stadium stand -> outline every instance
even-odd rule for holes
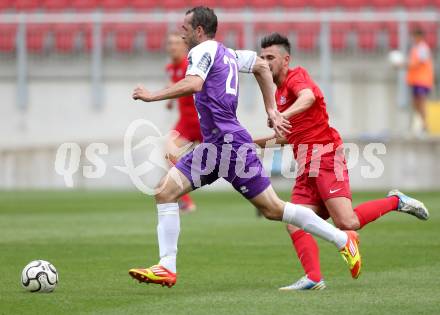
[[[0,10],[10,10],[21,11],[38,10],[71,10],[93,10],[97,9],[110,10],[120,10],[141,9],[145,10],[154,9],[177,10],[201,4],[223,9],[240,9],[247,8],[258,9],[277,8],[314,9],[318,10],[323,9],[387,9],[398,8],[415,9],[436,7],[440,5],[440,0],[337,0],[232,0],[209,0],[205,1],[199,0],[184,1],[178,0],[75,0],[63,0],[0,0]]]
[[[101,5],[102,9],[107,11],[120,10],[127,9],[127,1],[125,0],[101,0]]]
[[[17,25],[15,24],[0,24],[0,52],[4,52],[9,53],[14,52],[16,47],[16,36],[15,36],[17,29]]]
[[[67,10],[71,8],[70,3],[72,2],[68,0],[42,0],[41,3],[41,8],[46,11],[53,12]]]
[[[26,31],[26,40],[28,52],[29,51],[33,53],[42,53],[46,46],[45,45],[47,37],[48,31],[49,33],[50,28],[48,24],[30,24]]]
[[[69,53],[75,51],[75,39],[78,38],[80,31],[80,24],[57,24],[53,26],[53,31],[55,42],[55,48],[57,52],[62,53]]]
[[[100,8],[99,1],[97,0],[72,0],[70,3],[72,9],[76,10],[77,11],[88,11],[98,9]]]
[[[356,30],[357,36],[357,46],[363,51],[368,52],[376,50],[378,47],[378,40],[377,36],[380,30],[380,25],[377,23],[357,23],[353,26]]]
[[[115,48],[117,52],[126,53],[133,52],[135,48],[135,41],[137,36],[139,32],[142,28],[142,26],[137,24],[117,24],[114,29],[115,39]]]
[[[142,10],[147,10],[154,9],[158,7],[158,1],[154,1],[136,0],[132,0],[130,4],[132,5],[127,7],[137,11]]]
[[[403,7],[409,10],[440,8],[440,0],[279,0],[209,0],[205,1],[197,0],[186,1],[176,0],[15,0],[0,0],[0,12],[85,12],[97,10],[112,12],[132,12],[158,10],[183,10],[187,7],[203,4],[226,10],[242,9],[265,10],[272,8],[291,10],[342,10],[346,8],[353,10],[396,10]],[[358,22],[356,23],[331,23],[331,49],[337,53],[352,47],[362,52],[373,52],[379,49],[398,49],[398,25],[394,22]],[[70,53],[80,51],[89,52],[92,47],[92,25],[43,25],[35,24],[27,26],[27,48],[32,53],[40,53],[47,48],[62,53]],[[159,51],[164,48],[163,39],[168,30],[167,25],[146,23],[142,25],[127,24],[103,25],[103,45],[122,53],[126,53],[144,49],[148,51]],[[253,34],[258,41],[264,33],[276,31],[282,32],[291,38],[294,48],[300,51],[309,52],[319,48],[319,37],[320,25],[316,23],[256,23]],[[237,23],[221,23],[218,33],[218,39],[225,42],[229,47],[244,48],[244,25]],[[0,24],[0,52],[13,52],[15,48],[16,25]],[[438,48],[438,24],[432,22],[419,24],[411,23],[410,28],[421,27],[425,30],[428,43],[434,49]],[[136,45],[136,38],[143,38],[143,45]]]
[[[18,11],[33,11],[41,8],[41,6],[38,0],[16,0],[11,2],[11,5],[12,3],[14,9]]]
[[[224,42],[227,46],[232,47],[244,47],[244,42],[243,25],[240,23],[221,23],[223,24],[219,24],[218,32],[216,36],[219,41]]]
[[[165,42],[164,39],[166,37],[167,27],[166,25],[158,23],[154,23],[156,24],[150,24],[145,28],[146,32],[145,31],[146,35],[145,48],[150,51],[160,51],[164,49]]]

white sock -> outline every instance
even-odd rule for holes
[[[292,224],[299,227],[305,231],[310,233],[335,244],[338,249],[342,249],[345,245],[348,238],[346,233],[335,227],[327,222],[321,218],[312,210],[303,206],[297,205],[287,202],[286,202],[283,215],[282,221],[288,223]]]
[[[176,264],[177,246],[180,229],[180,224],[179,207],[177,203],[167,203],[163,204],[157,204],[158,216],[158,220],[157,231],[159,248],[160,260],[159,264],[174,273],[176,273]]]

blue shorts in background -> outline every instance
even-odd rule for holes
[[[412,91],[412,95],[415,97],[424,97],[428,96],[430,92],[430,88],[426,87],[427,86],[414,85],[412,86],[411,87]]]

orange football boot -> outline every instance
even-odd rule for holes
[[[359,238],[358,234],[354,231],[345,231],[348,237],[346,245],[340,250],[342,257],[347,263],[349,267],[351,274],[352,278],[357,279],[361,272],[361,268],[362,264],[361,255],[359,249]]]
[[[160,265],[155,265],[151,267],[143,269],[144,268],[134,268],[129,270],[129,275],[140,282],[148,283],[152,283],[159,284],[163,286],[167,286],[170,288],[176,284],[177,274],[170,271],[164,267]]]

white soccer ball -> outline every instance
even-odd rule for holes
[[[55,288],[58,282],[58,274],[55,267],[49,262],[42,260],[36,260],[31,262],[25,266],[22,272],[21,279],[21,283],[24,288],[28,291],[33,292],[52,292]]]
[[[388,57],[389,62],[394,66],[401,66],[403,65],[405,61],[405,57],[403,53],[401,51],[397,50],[394,50],[389,52]]]

